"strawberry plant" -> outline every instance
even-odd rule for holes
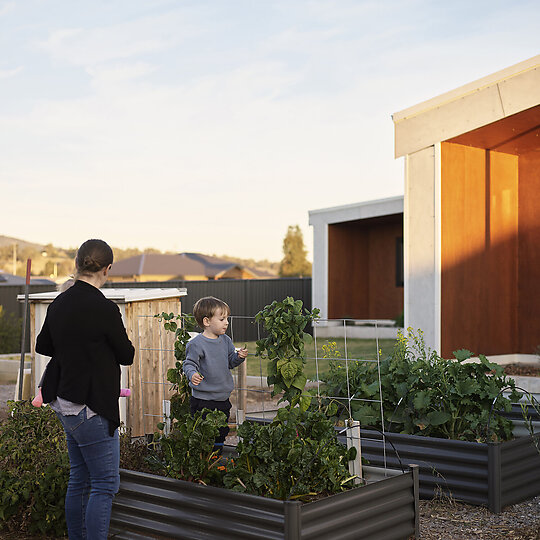
[[[261,323],[266,333],[265,337],[257,341],[256,355],[268,359],[268,384],[273,386],[272,396],[284,392],[280,401],[287,401],[293,407],[299,404],[303,410],[307,409],[311,401],[311,396],[302,394],[307,380],[303,372],[306,361],[304,349],[304,344],[312,339],[310,335],[304,332],[307,324],[317,319],[319,315],[319,309],[308,310],[303,307],[302,301],[287,297],[282,302],[275,301],[256,314],[255,321]]]

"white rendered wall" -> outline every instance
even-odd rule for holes
[[[419,329],[423,330],[426,345],[440,352],[440,222],[439,215],[440,205],[437,200],[440,196],[439,190],[440,174],[436,172],[440,167],[440,153],[434,145],[406,156],[404,215],[404,305],[405,327],[411,327],[415,330]]]
[[[313,224],[313,235],[314,233],[313,250],[312,283],[312,307],[320,309],[320,316],[323,320],[328,318],[328,223],[318,222]]]

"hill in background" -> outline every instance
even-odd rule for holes
[[[53,279],[60,279],[65,278],[74,272],[74,260],[77,248],[62,248],[48,244],[43,245],[16,238],[0,235],[0,269],[8,273],[13,273],[21,276],[25,275],[27,258],[32,259],[32,276],[43,276]],[[259,261],[252,259],[246,259],[225,255],[213,256],[277,275],[279,267],[279,262],[273,262],[266,260]],[[153,248],[140,249],[136,248],[128,248],[124,249],[113,247],[114,254],[117,261],[145,253],[164,253],[169,254],[175,252],[169,251],[163,252]],[[13,263],[14,250],[16,257],[16,271],[14,272]]]

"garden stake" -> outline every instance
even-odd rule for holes
[[[347,439],[347,448],[349,449],[353,446],[356,450],[356,456],[354,460],[349,461],[349,470],[350,474],[356,476],[355,483],[362,483],[362,468],[361,455],[360,432],[360,422],[352,419],[347,420],[347,429],[346,433]]]
[[[26,279],[25,288],[25,294],[24,307],[22,328],[21,345],[21,352],[19,373],[19,377],[18,400],[21,401],[22,399],[24,376],[25,343],[26,337],[26,330],[27,316],[29,297],[30,272],[31,270],[31,259],[27,259]]]

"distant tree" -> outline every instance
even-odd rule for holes
[[[280,264],[279,273],[280,277],[300,277],[311,276],[311,264],[307,259],[307,252],[304,245],[303,236],[299,225],[289,226],[283,242],[283,250],[284,256]]]

